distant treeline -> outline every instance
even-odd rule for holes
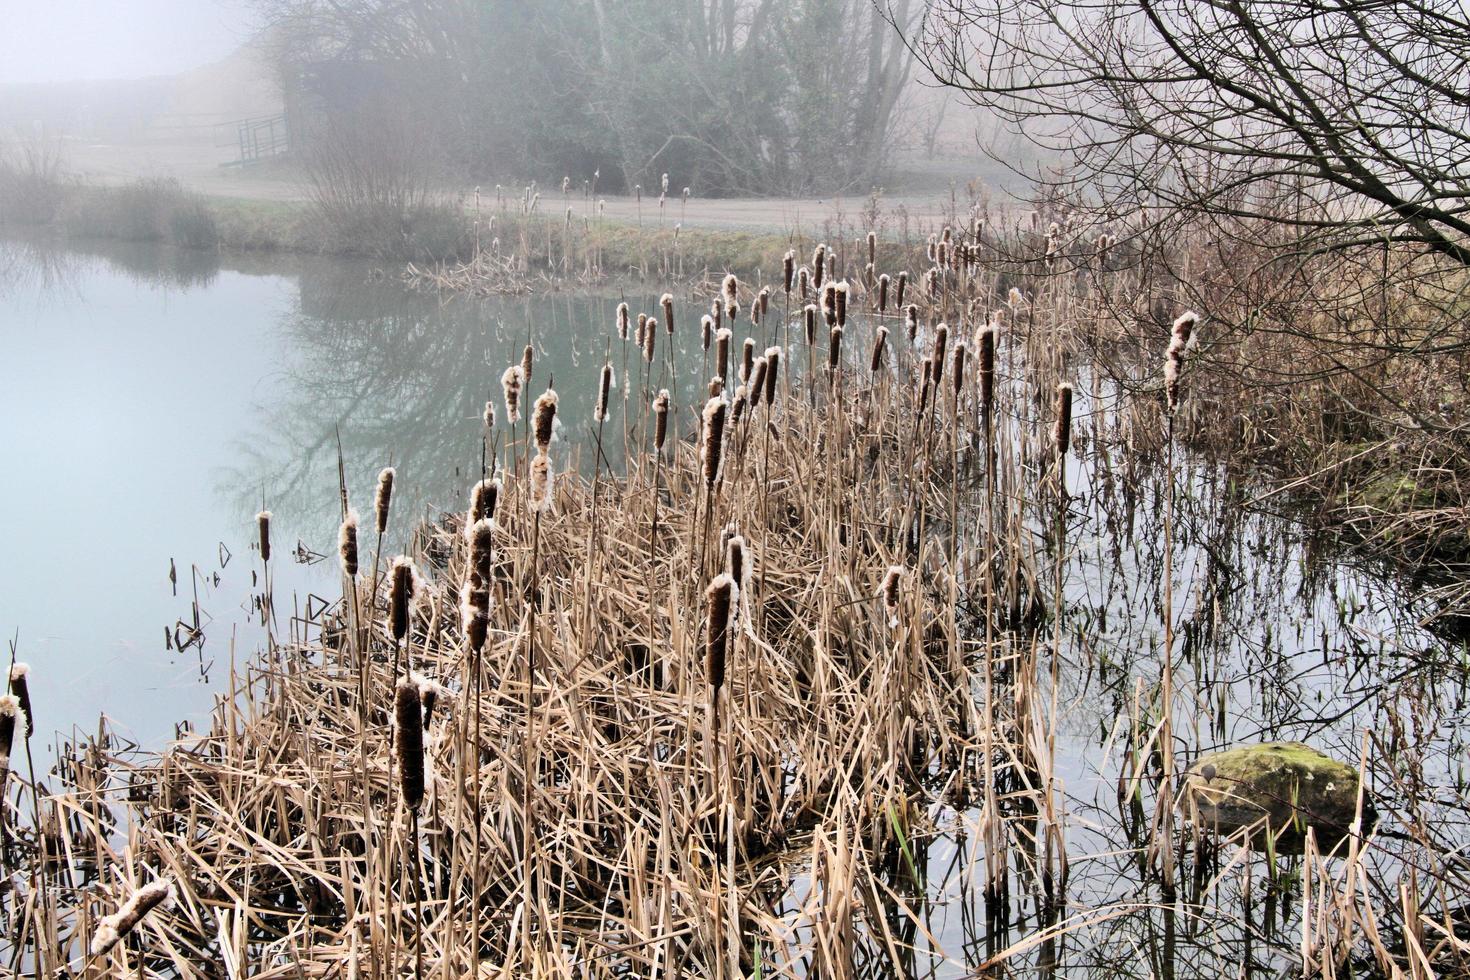
[[[887,17],[908,24],[913,0],[879,6],[867,0],[350,0],[256,0],[271,24],[272,48],[299,145],[306,154],[380,151],[393,171],[445,171],[490,183],[515,176],[557,185],[567,176],[578,191],[596,175],[596,192],[660,194],[667,173],[671,199],[688,187],[701,196],[866,190],[885,168],[912,59]]]

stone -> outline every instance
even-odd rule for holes
[[[1267,842],[1266,826],[1274,834],[1277,853],[1301,853],[1307,827],[1313,828],[1319,850],[1326,852],[1347,837],[1355,817],[1359,779],[1357,770],[1300,742],[1274,742],[1236,747],[1200,757],[1185,774],[1180,802],[1184,815],[1198,827],[1225,835],[1251,826],[1250,845],[1263,850]],[[1372,826],[1377,817],[1369,799],[1364,796],[1363,831]]]

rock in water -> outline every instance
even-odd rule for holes
[[[1237,747],[1201,757],[1185,774],[1181,806],[1186,816],[1202,828],[1213,829],[1224,835],[1246,827],[1257,826],[1249,837],[1253,848],[1265,848],[1267,821],[1274,836],[1276,850],[1281,853],[1301,853],[1308,825],[1313,828],[1320,850],[1332,849],[1348,835],[1355,816],[1359,780],[1357,770],[1299,742],[1275,742]],[[1371,828],[1377,816],[1365,795],[1362,827]]]

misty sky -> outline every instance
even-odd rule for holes
[[[227,56],[249,36],[252,21],[247,0],[0,0],[0,83],[129,78],[182,72]]]

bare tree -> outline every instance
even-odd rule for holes
[[[1364,242],[1412,242],[1470,265],[1470,10],[1459,0],[966,0],[932,0],[920,26],[905,35],[923,64],[942,83],[1002,115],[1037,144],[1065,153],[1066,172],[1038,175],[1050,190],[1114,213],[1209,219],[1236,234],[1248,230],[1332,250]]]

